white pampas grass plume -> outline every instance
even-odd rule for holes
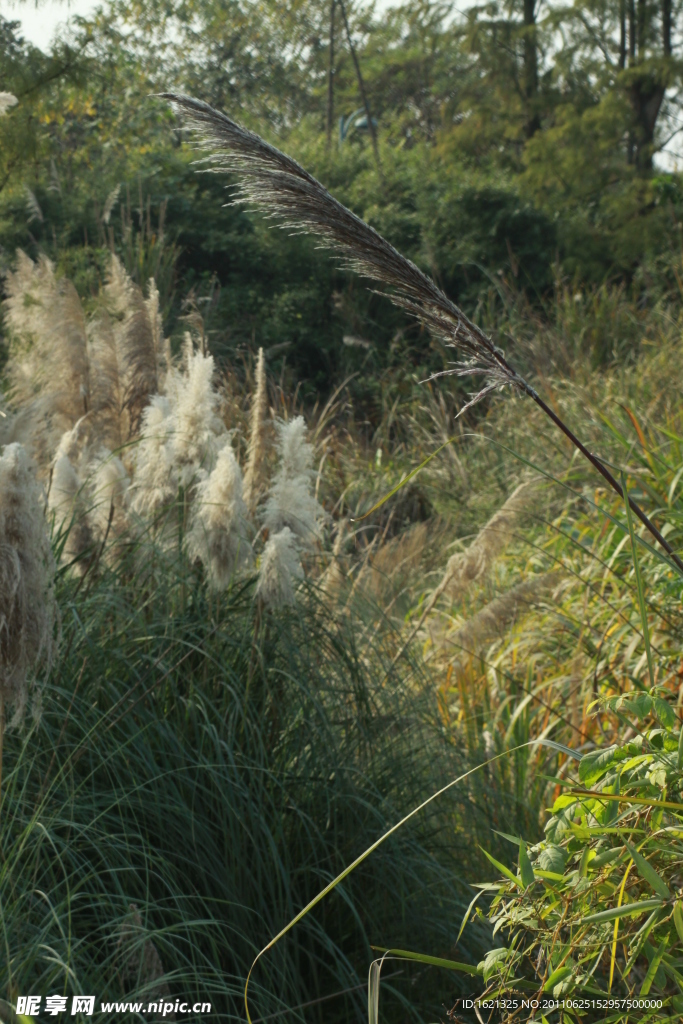
[[[160,307],[160,299],[155,280],[151,278],[148,283],[148,296],[145,302],[145,306],[151,329],[153,347],[156,354],[158,390],[163,391],[166,376],[171,366],[171,358],[170,339],[164,337],[163,324]]]
[[[178,465],[181,484],[186,486],[191,483],[199,466],[210,470],[217,453],[219,439],[223,439],[227,430],[219,415],[220,396],[213,386],[214,366],[213,357],[197,352],[187,355],[187,373],[181,375],[175,374],[169,393],[174,405],[174,427],[173,442],[175,457]]]
[[[256,372],[256,390],[252,400],[250,420],[250,431],[246,470],[244,478],[244,498],[250,514],[254,515],[260,496],[264,464],[265,448],[265,430],[268,407],[267,387],[265,367],[265,357],[263,348],[259,348]]]
[[[0,92],[0,116],[6,115],[8,111],[18,103],[17,97],[8,92]]]
[[[64,433],[57,449],[52,469],[48,501],[48,509],[53,514],[55,530],[61,535],[65,535],[61,556],[62,561],[77,563],[82,556],[91,546],[93,540],[87,513],[84,483],[75,464],[79,460],[79,433],[81,422],[80,420],[73,429]],[[83,565],[75,567],[82,571]]]
[[[172,403],[168,397],[156,394],[143,412],[141,428],[141,438],[135,447],[134,463],[135,467],[131,491],[131,505],[134,512],[143,517],[154,515],[177,497],[178,482],[170,439],[173,430]]]
[[[129,483],[129,477],[121,460],[106,449],[102,449],[89,466],[89,474],[90,504],[89,517],[95,540],[99,543],[103,542],[108,532],[114,531],[114,535],[119,535],[126,526],[127,499]]]
[[[295,605],[295,590],[297,583],[303,579],[303,573],[295,536],[287,526],[278,532],[271,535],[266,543],[262,556],[256,593],[266,606],[275,609],[287,605]]]
[[[7,297],[4,303],[5,319],[9,335],[9,356],[5,370],[9,383],[9,398],[12,407],[20,410],[24,438],[42,467],[49,466],[61,438],[90,408],[90,366],[84,314],[77,292],[70,282],[56,277],[53,265],[43,256],[36,264],[19,250],[15,272],[6,274],[5,285]]]
[[[43,223],[44,218],[42,210],[34,193],[27,184],[25,188],[26,206],[29,217],[29,224],[34,220],[36,220]]]
[[[325,513],[312,493],[312,477],[313,448],[306,438],[306,427],[303,417],[299,416],[288,422],[278,422],[277,427],[278,434],[277,446],[281,464],[273,480],[265,507],[264,525],[272,534],[287,526],[305,545],[311,545],[320,535]]]
[[[54,626],[58,617],[53,588],[54,565],[43,507],[42,493],[33,475],[27,454],[20,444],[9,444],[0,457],[0,769],[5,706],[10,705],[15,709],[15,719],[20,719],[27,703],[29,674],[43,658],[49,664],[55,652]]]
[[[247,509],[242,496],[242,475],[229,441],[220,451],[214,469],[197,487],[193,507],[193,519],[187,538],[187,546],[189,557],[199,559],[206,569],[210,587],[215,590],[223,590],[228,586],[235,571],[251,562],[252,555],[246,528]]]
[[[102,222],[106,225],[108,225],[113,211],[118,201],[121,187],[118,183],[109,193],[105,201],[102,216]]]

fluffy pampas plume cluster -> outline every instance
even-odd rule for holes
[[[28,699],[30,675],[42,659],[49,664],[55,652],[55,627],[57,611],[53,590],[54,563],[43,508],[43,498],[25,451],[19,444],[9,444],[0,457],[0,776],[1,780],[2,746],[6,707],[13,707],[16,720],[23,715]]]
[[[306,425],[301,415],[288,422],[277,423],[277,448],[280,461],[279,468],[272,482],[264,513],[264,525],[271,532],[276,532],[287,526],[303,545],[308,545],[320,535],[325,513],[312,493],[313,469],[313,449],[306,437]]]
[[[263,520],[269,536],[263,555],[257,592],[265,604],[272,606],[293,603],[295,586],[303,576],[300,555],[302,549],[310,549],[321,534],[325,513],[312,492],[313,472],[313,449],[306,437],[306,428],[303,417],[299,416],[290,421],[277,423],[277,446],[279,457],[279,468],[272,482],[264,509]]]
[[[250,433],[246,469],[244,479],[244,498],[250,514],[254,516],[261,494],[266,443],[265,431],[268,406],[264,350],[259,348],[256,372],[256,388],[250,411]]]
[[[134,450],[134,476],[131,489],[133,510],[140,516],[153,516],[178,498],[179,488],[192,488],[203,475],[212,473],[219,452],[225,443],[227,430],[219,414],[220,397],[213,384],[214,359],[199,352],[185,351],[185,367],[182,372],[174,368],[167,374],[165,394],[154,395],[142,414],[141,438]]]
[[[61,561],[73,572],[84,574],[115,563],[128,549],[145,558],[139,539],[151,531],[154,551],[175,557],[184,551],[192,564],[201,564],[209,587],[218,592],[228,587],[235,574],[251,568],[261,547],[258,593],[263,604],[274,607],[292,602],[297,584],[303,576],[302,557],[320,541],[325,514],[313,493],[313,452],[302,416],[277,424],[278,470],[268,483],[268,393],[264,351],[258,350],[244,480],[224,418],[224,396],[218,386],[213,356],[196,349],[189,333],[176,360],[164,335],[156,284],[150,280],[146,298],[115,256],[111,257],[107,279],[91,316],[86,316],[75,288],[44,258],[35,263],[18,251],[15,271],[6,276],[5,321],[9,330],[10,351],[6,369],[10,390],[5,442],[25,441],[45,484],[51,520]]]
[[[214,469],[198,484],[193,507],[193,522],[187,538],[188,553],[204,565],[209,583],[213,589],[222,590],[228,586],[235,571],[252,563],[252,551],[247,532],[247,510],[243,497],[242,475],[230,443],[226,443],[219,453]]]
[[[295,537],[289,527],[285,527],[268,539],[262,556],[257,589],[257,595],[267,607],[274,608],[295,604],[295,587],[303,578],[303,570]]]

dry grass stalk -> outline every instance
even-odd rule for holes
[[[250,415],[250,429],[246,471],[244,477],[244,499],[250,515],[254,515],[260,498],[262,489],[266,443],[265,433],[268,410],[267,384],[265,366],[265,357],[263,348],[259,348],[256,372],[256,390],[252,400]]]

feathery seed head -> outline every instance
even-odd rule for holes
[[[295,604],[295,590],[297,583],[303,579],[303,570],[299,556],[295,536],[286,525],[282,530],[271,535],[266,544],[262,555],[256,593],[267,606],[273,609]]]
[[[235,571],[251,563],[252,553],[247,534],[246,515],[247,511],[242,494],[242,475],[229,440],[220,451],[214,469],[198,484],[194,501],[192,525],[187,537],[187,546],[190,557],[201,561],[207,573],[210,586],[216,590],[223,590],[228,586]]]
[[[286,526],[304,543],[311,545],[320,535],[326,514],[311,492],[313,474],[312,470],[313,448],[306,438],[306,427],[302,416],[289,421],[277,423],[277,446],[280,459],[280,466],[273,480],[264,512],[264,523],[270,532],[277,532]]]
[[[43,508],[43,496],[33,474],[27,454],[20,444],[7,445],[0,459],[0,686],[4,700],[15,707],[15,717],[20,717],[25,709],[28,693],[28,673],[44,658],[49,664],[55,652],[54,630],[57,612],[52,586],[54,565]]]
[[[268,408],[267,387],[265,367],[265,357],[263,348],[259,348],[256,372],[256,390],[252,400],[250,420],[250,432],[247,456],[247,465],[244,480],[244,496],[249,512],[253,515],[260,499],[265,453],[265,430]]]
[[[173,404],[167,396],[155,395],[143,412],[141,427],[141,437],[134,450],[134,474],[131,486],[131,506],[134,512],[141,516],[153,515],[176,498],[178,490],[178,482],[171,441],[173,426]]]
[[[188,355],[186,374],[176,372],[169,378],[167,392],[173,408],[173,428],[172,441],[175,459],[179,469],[180,481],[183,486],[190,486],[200,466],[209,472],[213,467],[218,449],[226,434],[225,426],[219,415],[220,396],[213,386],[214,364],[213,357],[197,352]]]
[[[116,533],[120,533],[125,525],[129,478],[122,461],[106,449],[102,449],[89,467],[90,478],[91,504],[89,516],[95,537],[99,543],[104,537],[116,520]]]
[[[346,266],[364,276],[389,287],[391,300],[417,318],[441,341],[459,351],[462,360],[445,373],[460,375],[482,374],[486,382],[465,409],[491,391],[509,384],[531,394],[532,389],[507,362],[492,340],[478,327],[413,263],[404,257],[375,230],[345,207],[294,160],[230,118],[201,101],[182,95],[167,93],[162,95],[184,114],[199,147],[213,151],[203,163],[218,171],[225,171],[237,179],[236,202],[245,203],[279,219],[284,227],[317,235],[341,256]]]

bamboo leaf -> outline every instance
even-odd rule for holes
[[[484,891],[483,889],[476,893],[469,905],[464,916],[456,939],[456,943],[458,942],[463,932],[472,911],[477,901]]]
[[[398,957],[439,967],[468,974],[472,976],[478,976],[482,973],[478,968],[473,965],[400,949],[382,949],[383,954],[386,956]],[[380,951],[378,947],[372,946],[373,950]]]
[[[506,867],[491,855],[482,847],[480,848],[489,861],[507,878],[520,888],[522,888],[522,884],[518,878]]]
[[[584,924],[605,922],[619,918],[636,915],[640,914],[647,910],[659,908],[663,905],[663,901],[659,899],[649,899],[613,908],[586,916],[581,918],[581,923]]]
[[[670,899],[672,895],[667,885],[656,871],[647,860],[643,857],[641,853],[626,840],[625,845],[634,861],[640,875],[651,887],[656,893],[664,899]]]
[[[679,899],[674,906],[673,918],[676,930],[682,943],[683,941],[683,905]]]
[[[534,884],[535,879],[534,872],[528,855],[525,843],[520,840],[519,853],[519,868],[522,885],[526,888]]]
[[[543,989],[544,992],[552,992],[552,989],[560,982],[572,975],[573,968],[569,965],[560,967],[552,973],[546,982]]]
[[[651,961],[640,991],[640,996],[645,996],[649,993],[663,957],[669,945],[669,937],[667,934],[662,940]]]

